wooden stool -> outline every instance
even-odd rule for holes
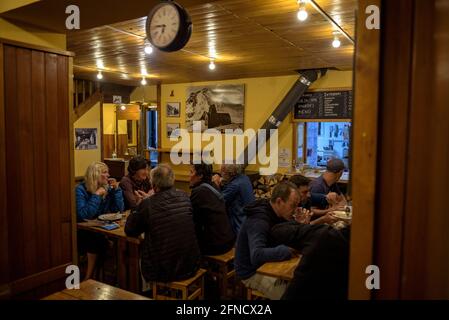
[[[268,300],[269,299],[262,294],[264,293],[262,293],[257,290],[249,288],[247,288],[247,300],[256,300],[260,299],[264,300]]]
[[[222,298],[228,297],[227,291],[228,287],[228,281],[233,278],[235,278],[234,262],[235,254],[235,249],[233,248],[226,253],[221,255],[211,256],[204,256],[203,258],[206,263],[207,261],[207,270],[211,276],[216,277],[218,280],[220,294]]]
[[[204,296],[204,277],[206,270],[200,268],[193,277],[182,281],[176,281],[167,283],[159,282],[152,282],[152,291],[153,299],[158,300],[194,300],[198,298],[199,300],[203,300]]]

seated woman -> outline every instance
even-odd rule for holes
[[[202,163],[192,165],[190,171],[190,186],[192,190],[190,198],[193,210],[193,220],[195,225],[195,229],[201,253],[204,255],[217,255],[225,253],[233,247],[235,242],[235,237],[231,228],[230,222],[227,215],[224,197],[221,194],[211,180],[213,170],[211,165]]]
[[[101,214],[120,211],[124,210],[123,196],[116,180],[109,177],[109,172],[106,164],[99,162],[93,162],[87,169],[84,177],[84,181],[76,187],[76,204],[77,220],[80,221],[98,218]],[[106,251],[108,242],[104,236],[87,231],[78,230],[78,247],[80,253],[87,252],[88,260],[88,265],[85,280],[91,278],[93,273],[98,255]]]
[[[150,180],[148,174],[148,165],[147,161],[144,157],[140,156],[136,156],[130,160],[128,167],[128,174],[121,179],[120,183],[120,187],[123,192],[125,203],[125,209],[133,209],[137,207],[143,199],[147,198],[152,194],[152,190]]]

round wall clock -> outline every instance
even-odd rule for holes
[[[146,30],[147,38],[154,47],[166,52],[178,51],[186,45],[190,38],[192,30],[192,24],[189,16],[186,10],[180,5],[173,1],[163,1],[153,8],[147,17],[146,26]]]

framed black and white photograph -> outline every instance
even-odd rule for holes
[[[167,123],[167,138],[170,138],[173,133],[173,137],[178,138],[180,137],[180,131],[179,133],[180,125],[179,123]]]
[[[208,129],[214,128],[222,132],[226,129],[240,129],[244,130],[244,106],[245,96],[244,83],[237,85],[225,85],[203,86],[196,86],[188,87],[186,93],[187,100],[186,103],[186,128],[192,132],[193,121],[201,121],[201,131]]]
[[[178,102],[167,102],[166,109],[167,107],[167,117],[180,117],[180,103]]]
[[[78,150],[86,150],[97,149],[97,128],[75,128],[75,149]]]

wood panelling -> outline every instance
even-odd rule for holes
[[[405,165],[408,156],[407,143],[407,136],[409,132],[409,125],[408,121],[410,98],[410,82],[411,72],[410,67],[412,60],[411,50],[413,41],[412,37],[413,27],[412,13],[413,5],[412,1],[395,1],[386,3],[384,9],[382,54],[383,58],[383,64],[381,72],[381,107],[379,117],[380,126],[379,139],[382,143],[379,146],[379,152],[378,165],[381,170],[378,176],[376,219],[375,264],[381,267],[383,288],[375,294],[377,299],[397,299],[400,288],[401,266],[401,260],[404,212],[404,203],[407,191],[406,186],[407,167]],[[397,16],[396,12],[405,12],[408,13]],[[388,251],[384,246],[388,242]],[[395,161],[391,161],[393,154]]]
[[[354,80],[354,115],[352,131],[352,143],[351,186],[354,212],[358,212],[353,219],[351,233],[350,256],[349,289],[349,299],[367,299],[371,298],[371,293],[365,286],[366,275],[365,270],[367,266],[372,264],[375,206],[376,165],[377,145],[377,120],[379,97],[380,35],[380,31],[365,29],[365,13],[362,9],[358,11],[357,40]],[[372,4],[380,6],[380,1],[364,0],[359,2],[360,9]]]
[[[48,160],[46,152],[41,153],[41,150],[46,150],[48,146],[46,136],[46,113],[45,108],[46,106],[45,95],[40,94],[38,95],[33,95],[33,105],[34,133],[33,133],[35,141],[33,145],[33,154],[39,155],[34,158],[34,169],[45,177],[47,176],[47,164]],[[37,240],[37,251],[42,252],[38,261],[39,269],[44,270],[51,267],[51,254],[48,248],[50,248],[50,235],[47,231],[47,227],[50,222],[50,217],[48,211],[48,201],[37,201],[35,210],[36,216]],[[32,86],[31,90],[34,92],[44,92],[45,88],[45,53],[37,51],[32,51]],[[48,192],[47,179],[35,179],[35,191],[36,199],[46,199]]]
[[[1,141],[6,141],[5,145],[0,144],[0,148],[4,149],[0,161],[0,175],[4,173],[3,168],[8,164],[5,179],[0,179],[0,185],[6,196],[6,208],[1,210],[2,234],[6,241],[2,241],[2,252],[1,256],[2,274],[0,280],[0,286],[9,287],[12,295],[44,284],[35,278],[54,280],[48,273],[56,267],[72,262],[72,221],[74,216],[73,205],[73,162],[70,151],[72,136],[70,120],[69,97],[68,56],[2,43],[1,47],[3,60],[0,71],[5,79],[0,111],[1,133]],[[58,278],[64,277],[64,273],[59,272]]]
[[[333,27],[308,3],[309,19],[302,23],[297,20],[298,4],[293,0],[257,0],[253,1],[239,0],[220,0],[186,7],[191,16],[193,24],[192,36],[186,47],[177,52],[165,53],[156,50],[150,57],[143,53],[146,16],[139,18],[92,29],[86,29],[69,33],[68,38],[68,48],[76,53],[74,62],[76,77],[94,79],[97,71],[97,61],[103,62],[105,81],[139,85],[142,67],[147,68],[149,83],[172,83],[293,74],[295,70],[325,67],[334,67],[342,69],[352,69],[354,47],[352,43],[341,35],[342,47],[335,49],[331,47]],[[354,36],[356,0],[321,0],[316,2],[332,17],[337,20],[349,35]],[[208,70],[210,42],[214,44],[217,68],[213,73]]]
[[[381,102],[379,106],[379,142],[376,220],[374,262],[380,268],[381,288],[374,293],[375,299],[449,299],[449,236],[447,230],[449,223],[445,186],[449,175],[449,139],[449,131],[447,102],[449,98],[448,83],[449,66],[447,58],[449,43],[449,25],[447,21],[449,6],[437,0],[398,1],[383,1],[381,88]]]
[[[449,45],[449,25],[447,21],[449,6],[448,2],[415,0],[414,11],[420,15],[414,15],[413,40],[414,44],[412,48],[413,58],[410,91],[411,100],[409,112],[410,117],[407,146],[408,150],[406,159],[407,175],[406,185],[407,197],[404,204],[404,224],[402,273],[400,297],[404,299],[449,299],[449,236],[447,230],[449,223],[445,187],[449,174],[449,140],[449,124],[448,92],[449,84],[448,78],[449,68],[447,57]],[[416,260],[416,252],[422,253],[423,259]],[[436,36],[429,38],[429,32]],[[426,172],[426,178],[419,174]]]
[[[15,266],[10,270],[10,279],[17,279],[24,275],[24,249],[23,245],[24,225],[22,217],[22,207],[24,203],[18,200],[12,202],[11,199],[18,199],[21,194],[21,182],[18,178],[17,170],[11,170],[11,166],[8,166],[6,183],[8,226],[8,246],[9,262],[11,266]],[[20,143],[19,135],[16,130],[20,128],[19,117],[19,113],[16,108],[18,104],[17,97],[17,55],[15,47],[4,45],[5,94],[5,127],[6,149],[5,151],[7,164],[20,164],[20,156],[18,147]]]
[[[128,147],[128,135],[126,134],[119,134],[117,138],[117,156],[120,157],[124,157]]]
[[[121,108],[117,108],[117,120],[135,120],[139,121],[140,119],[140,106],[138,105],[127,105],[126,109],[124,110],[119,109]]]
[[[0,284],[6,283],[9,278],[9,274],[10,266],[8,252],[8,227],[7,202],[6,177],[7,179],[6,170],[6,140],[5,117],[5,105],[4,99],[0,98],[0,262]],[[4,62],[4,48],[2,43],[0,41],[0,70],[3,70]],[[0,97],[4,96],[4,73],[0,71]],[[0,291],[0,297],[3,295]]]
[[[103,134],[103,159],[106,158],[112,158],[112,154],[115,149],[115,135],[113,134]]]

